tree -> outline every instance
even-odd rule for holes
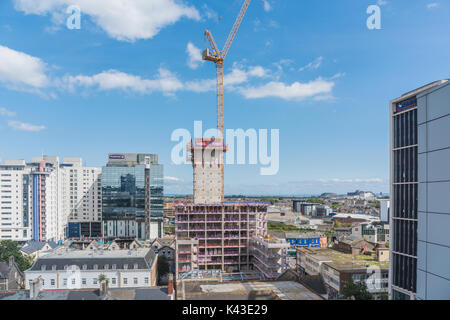
[[[359,282],[355,283],[352,278],[347,284],[343,287],[342,294],[346,299],[365,300],[372,300],[373,298],[371,293],[367,291],[367,287],[365,283],[363,282]]]
[[[319,198],[311,198],[307,199],[307,202],[315,204],[319,204],[323,205],[325,204],[324,200],[323,200]]]
[[[101,274],[98,276],[98,280],[100,284],[104,281],[106,281],[107,285],[109,282],[109,281],[106,277],[105,275]]]
[[[164,255],[160,255],[159,257],[158,255],[158,273],[160,277],[161,277],[169,273],[169,264],[166,257]]]
[[[32,259],[27,257],[23,256],[16,242],[11,240],[0,241],[0,261],[8,262],[10,257],[13,256],[16,263],[21,271],[25,271],[31,267],[33,263]]]

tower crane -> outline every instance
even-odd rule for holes
[[[241,24],[251,0],[245,0],[232,29],[229,34],[223,50],[221,52],[218,48],[210,31],[206,29],[205,34],[211,47],[212,53],[208,49],[204,50],[202,56],[203,60],[214,62],[216,64],[217,74],[217,129],[218,141],[222,142],[223,150],[224,152],[226,148],[224,142],[224,131],[223,106],[224,87],[223,74],[224,62],[231,45]],[[220,152],[220,159],[219,159],[222,172],[222,201],[224,201],[224,157],[223,152]]]

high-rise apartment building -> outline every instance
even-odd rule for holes
[[[69,214],[69,221],[67,231],[67,238],[98,238],[102,236],[102,199],[101,176],[101,168],[83,166],[83,162],[81,158],[65,158],[61,167],[65,172],[65,182],[63,185],[63,191],[67,199],[66,203]]]
[[[89,234],[78,232],[77,237],[84,235],[101,237],[101,168],[83,167],[81,158],[66,158],[61,165],[58,157],[45,156],[35,158],[27,164],[24,160],[14,160],[6,161],[4,165],[0,165],[0,220],[0,239],[9,239],[19,241],[35,240],[40,241],[55,241],[74,236],[73,232],[69,235],[69,229],[80,229],[80,223],[89,223]],[[79,225],[71,227],[70,223]]]
[[[28,200],[32,199],[33,180],[30,174],[32,168],[27,168],[26,164],[24,160],[7,160],[4,165],[0,165],[0,240],[7,240],[26,241],[32,238],[33,228],[32,203]]]
[[[1,219],[0,239],[9,239],[19,241],[26,241],[31,239],[39,241],[59,240],[65,236],[68,215],[64,208],[64,195],[62,191],[62,185],[64,181],[64,173],[59,167],[59,159],[55,157],[44,156],[39,158],[33,158],[31,162],[26,164],[24,160],[11,160],[0,166],[0,176],[1,184],[0,189],[1,205],[0,209]]]
[[[163,201],[163,166],[158,163],[158,156],[154,154],[109,154],[109,160],[102,170],[102,213],[105,239],[118,237],[127,238],[150,239],[162,236],[162,222],[164,206]]]
[[[390,280],[389,290],[391,299],[450,299],[450,219],[450,144],[450,81],[444,80],[435,82],[408,93],[392,101],[390,105],[391,125],[391,202],[390,211],[391,248]]]

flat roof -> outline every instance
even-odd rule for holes
[[[262,281],[240,282],[234,282],[222,283],[215,281],[184,281],[184,296],[186,300],[281,300],[324,300],[319,296],[298,282],[290,281]],[[182,291],[177,294],[182,295]]]
[[[145,257],[150,250],[153,250],[149,248],[138,248],[130,250],[129,249],[113,250],[102,249],[94,250],[85,249],[85,250],[59,248],[40,255],[38,259],[71,259],[75,258],[79,259],[86,258],[94,258],[98,259],[107,258],[115,258],[138,257]]]
[[[359,270],[363,270],[367,269],[367,265],[372,266],[377,266],[383,269],[389,269],[389,262],[380,262],[376,260],[373,256],[361,255],[354,255],[335,250],[331,248],[298,248],[297,250],[306,254],[310,255],[316,259],[322,261],[328,261],[324,263],[334,269],[341,271]]]

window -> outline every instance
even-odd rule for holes
[[[72,279],[71,283],[73,284],[71,285],[75,285],[75,279]]]
[[[98,265],[96,263],[93,267],[94,270],[97,270],[98,269]]]
[[[147,277],[145,277],[144,282],[145,284],[149,284],[149,278]]]
[[[55,284],[55,279],[51,279],[51,286],[54,286]]]
[[[134,284],[138,284],[138,278],[135,277],[133,280],[134,280]]]
[[[125,270],[128,269],[128,264],[124,264],[124,268]]]
[[[67,278],[64,278],[63,281],[63,286],[67,286]]]
[[[42,265],[41,268],[42,271],[45,271],[46,269],[46,265]]]
[[[128,279],[127,278],[123,278],[123,282],[126,286],[128,283]]]
[[[136,262],[134,265],[134,269],[138,269],[138,264]]]
[[[104,267],[105,270],[109,269],[109,265],[107,264],[105,264]]]
[[[87,270],[87,266],[85,263],[82,267],[83,270]]]
[[[86,285],[86,278],[83,278],[82,280],[82,284],[85,285]]]
[[[97,278],[94,278],[93,280],[93,284],[96,285],[97,285]]]
[[[112,284],[115,285],[116,283],[116,278],[112,278]]]

